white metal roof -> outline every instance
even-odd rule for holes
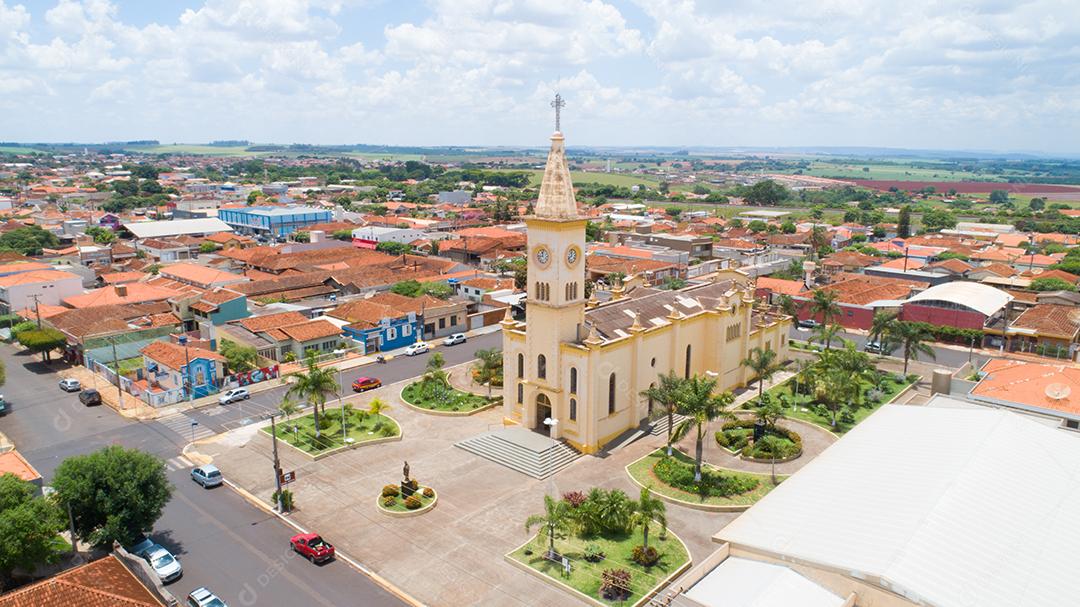
[[[138,238],[151,238],[167,236],[176,236],[188,234],[206,234],[232,231],[231,227],[219,219],[215,218],[196,218],[167,221],[125,222],[123,226]]]
[[[785,566],[730,556],[685,593],[690,598],[707,607],[842,607],[846,601]]]
[[[964,281],[953,281],[931,287],[909,298],[908,302],[914,302],[932,300],[940,300],[967,306],[987,316],[991,316],[1000,310],[1014,298],[1004,291],[983,284]]]
[[[718,539],[839,570],[869,581],[879,578],[881,585],[916,602],[937,607],[1028,607],[1075,604],[1080,592],[1080,577],[1074,575],[1080,556],[1080,438],[1008,411],[885,405],[719,533]]]

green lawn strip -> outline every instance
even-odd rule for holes
[[[786,417],[800,420],[820,426],[836,434],[844,434],[875,411],[882,405],[890,401],[911,384],[909,381],[897,382],[890,378],[882,383],[883,395],[879,403],[866,403],[853,412],[855,422],[851,424],[846,424],[838,420],[837,425],[833,428],[830,414],[823,415],[818,413],[812,403],[811,397],[807,395],[792,395],[792,389],[795,381],[794,377],[781,384],[773,387],[765,392],[775,399],[779,399],[783,396],[793,399],[794,409],[786,407],[784,413]],[[750,400],[742,407],[747,410],[752,410],[757,400]],[[864,393],[875,386],[867,382],[863,382]]]
[[[308,453],[316,453],[344,446],[342,432],[340,408],[327,408],[325,416],[331,420],[329,426],[322,430],[317,447],[314,441],[315,431],[314,418],[312,414],[278,422],[277,427],[277,438]],[[396,423],[388,417],[382,415],[374,416],[365,413],[362,418],[356,410],[348,423],[347,437],[353,439],[356,444],[387,437],[383,432],[374,430],[377,420],[382,422],[382,428],[388,427],[394,430],[389,436],[397,435],[400,431]],[[269,435],[272,428],[268,426],[261,429]],[[293,430],[294,426],[298,427],[297,431]]]
[[[403,389],[401,396],[409,404],[425,409],[443,411],[472,411],[490,404],[489,400],[483,396],[465,392],[448,387],[446,397],[437,399],[427,398],[421,395],[422,387],[422,382],[414,382]]]
[[[420,510],[429,505],[435,500],[435,496],[429,497],[424,497],[422,493],[423,487],[414,494],[421,496],[421,507],[413,510],[409,509],[405,506],[405,498],[399,495],[395,499],[394,505],[388,507],[382,504],[382,500],[385,498],[379,497],[379,504],[383,509],[394,512],[413,512],[417,510]]]
[[[614,605],[630,605],[639,600],[672,573],[684,565],[689,559],[689,555],[681,542],[670,534],[661,541],[658,525],[651,529],[649,544],[661,553],[661,559],[654,567],[646,568],[632,561],[631,554],[634,547],[642,544],[641,530],[626,534],[607,536],[582,537],[573,535],[555,540],[556,551],[570,559],[572,566],[570,576],[566,577],[561,563],[555,563],[544,558],[547,545],[547,538],[535,539],[512,553],[511,558],[539,572],[605,604]],[[607,601],[600,596],[601,576],[605,569],[625,569],[631,572],[631,595],[627,601],[621,602]],[[591,544],[598,546],[606,555],[605,560],[595,563],[584,560],[585,547]],[[532,550],[532,555],[525,555],[525,550]]]
[[[770,476],[723,469],[703,461],[703,466],[721,474],[753,478],[759,481],[758,485],[754,490],[741,494],[725,497],[708,496],[703,498],[699,494],[683,490],[665,483],[656,476],[653,469],[656,463],[665,457],[665,449],[661,448],[631,464],[628,468],[630,474],[639,483],[650,488],[653,492],[675,499],[692,503],[721,506],[738,506],[751,505],[766,495],[773,487]],[[694,459],[675,449],[673,456],[681,463],[693,467]]]

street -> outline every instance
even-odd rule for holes
[[[168,587],[181,602],[191,590],[203,585],[209,588],[233,607],[254,605],[399,606],[403,603],[340,560],[317,566],[296,558],[287,545],[293,529],[250,504],[226,486],[205,490],[188,479],[190,464],[179,453],[190,440],[189,432],[179,432],[160,422],[141,422],[124,419],[106,406],[84,407],[75,394],[59,390],[55,371],[64,368],[60,362],[46,367],[38,357],[15,353],[15,346],[0,345],[0,355],[7,368],[7,381],[2,393],[12,404],[12,411],[0,419],[0,428],[48,482],[57,465],[66,457],[90,452],[111,444],[144,450],[165,460],[169,478],[177,489],[151,537],[180,557],[185,575]],[[421,357],[379,366],[384,369],[406,366],[424,365]],[[332,541],[334,529],[319,529]],[[265,403],[275,397],[265,394]]]
[[[930,344],[935,354],[935,358],[931,359],[921,355],[918,360],[927,363],[936,363],[949,368],[958,368],[969,361],[969,352],[940,346],[935,344]],[[857,349],[862,350],[868,338],[865,335],[843,331],[838,335],[855,343]],[[794,340],[807,341],[811,338],[813,331],[808,329],[803,329],[793,326],[789,333],[789,338]],[[988,358],[985,354],[976,351],[970,355],[972,363],[977,367],[981,366]],[[898,347],[890,355],[897,357],[903,357]],[[837,343],[834,339],[834,348]]]

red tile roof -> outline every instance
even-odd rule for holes
[[[187,360],[205,359],[224,362],[226,358],[214,352],[193,346],[186,347],[171,342],[157,341],[146,346],[141,351],[145,356],[174,370],[178,370],[186,365]]]
[[[115,557],[111,555],[96,561],[63,572],[53,577],[0,596],[0,607],[164,607],[162,603]]]
[[[991,359],[981,370],[987,373],[972,391],[973,396],[990,398],[1073,414],[1080,414],[1080,367],[1069,363],[1047,364],[1016,360],[1000,359]],[[1047,390],[1061,394],[1060,387],[1069,388],[1068,395],[1061,398],[1054,398],[1048,395]]]
[[[1039,304],[1026,310],[1010,324],[1010,328],[1024,329],[1034,331],[1040,335],[1061,338],[1072,341],[1080,330],[1080,307],[1057,304]]]

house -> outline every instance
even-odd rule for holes
[[[673,278],[680,278],[685,276],[685,267],[672,262],[652,259],[618,257],[604,254],[588,254],[586,258],[586,277],[591,280],[603,280],[609,284],[613,282],[607,278],[613,275],[620,275],[624,277],[636,276],[641,275],[647,282],[658,284]]]
[[[1013,298],[1009,293],[987,285],[965,281],[954,281],[930,287],[912,296],[903,302],[900,317],[902,321],[923,322],[933,325],[946,326],[965,329],[982,329],[1007,317],[1008,308]]]
[[[0,596],[0,607],[66,607],[70,606],[87,607],[165,607],[166,603],[149,588],[113,554],[65,571],[46,579],[12,591]]]
[[[219,354],[199,347],[181,345],[167,341],[156,341],[139,350],[143,356],[149,390],[156,392],[179,392],[183,398],[199,398],[218,392],[225,376],[225,358]]]
[[[388,350],[406,346],[418,340],[430,339],[468,330],[468,318],[467,301],[442,300],[426,295],[413,298],[387,292],[367,298],[354,300],[337,307],[326,315],[350,323],[343,328],[346,334],[361,344],[364,352]]]
[[[989,359],[980,370],[981,377],[969,395],[970,399],[986,405],[1011,409],[1059,420],[1061,424],[1070,429],[1080,429],[1080,366],[1067,362],[1042,363],[1011,359]]]
[[[472,192],[465,190],[456,190],[452,191],[440,191],[437,195],[437,204],[448,204],[458,206],[468,205],[472,200]]]
[[[1075,436],[1009,411],[976,408],[885,405],[714,536],[718,549],[698,570],[680,579],[684,592],[670,603],[674,607],[726,607],[756,605],[819,607],[870,605],[877,607],[1008,607],[1075,604],[1076,579],[1062,573],[1061,563],[1080,562],[1080,521],[1074,514],[1080,506],[1080,443]],[[897,458],[898,453],[934,453],[932,457]],[[744,565],[769,566],[767,572]]]
[[[141,303],[159,301],[165,301],[177,295],[178,291],[145,283],[134,282],[95,289],[79,295],[70,296],[62,300],[63,304],[71,308],[87,308],[104,305]]]
[[[134,304],[109,304],[79,309],[66,309],[45,318],[45,324],[54,328],[64,334],[67,342],[63,357],[66,361],[77,364],[84,363],[87,356],[107,361],[112,361],[112,340],[121,337],[129,349],[133,351],[179,330],[182,324],[181,319],[173,313],[167,300]]]
[[[1037,354],[1072,360],[1077,360],[1080,354],[1080,307],[1074,304],[1038,303],[1024,311],[1010,323],[1004,332],[1006,342],[1004,348],[1010,351],[1033,352]]]
[[[777,304],[780,296],[785,295],[792,297],[797,296],[805,291],[806,287],[803,281],[773,278],[765,276],[760,276],[756,278],[755,287],[755,298],[762,298],[772,304]]]
[[[834,274],[840,272],[857,272],[865,268],[877,265],[880,260],[876,257],[857,252],[849,251],[838,251],[826,257],[821,261],[820,265],[826,274]]]
[[[355,245],[358,240],[361,244],[370,244],[374,245],[387,242],[406,244],[426,237],[426,233],[420,230],[408,228],[369,226],[356,228],[352,230],[352,236]]]
[[[158,275],[182,283],[205,289],[227,286],[250,281],[250,279],[244,276],[191,263],[177,263],[161,267]]]
[[[197,301],[189,304],[188,308],[197,323],[209,322],[212,326],[220,326],[231,321],[245,318],[251,315],[248,308],[246,295],[222,288],[218,288],[207,292],[198,297]]]
[[[161,263],[169,263],[192,258],[192,254],[191,247],[183,242],[175,239],[157,238],[151,238],[136,242],[136,249],[143,252],[154,260]]]
[[[257,242],[250,237],[229,232],[218,232],[204,237],[204,242],[209,242],[218,246],[223,249],[236,248],[244,249],[256,246]]]
[[[514,288],[514,280],[511,278],[497,278],[480,276],[463,280],[456,282],[457,294],[462,296],[475,303],[480,303],[483,299],[484,295],[495,293],[504,293],[513,292]]]
[[[899,309],[902,301],[908,298],[914,292],[925,287],[926,283],[902,279],[887,278],[860,274],[841,273],[833,276],[833,282],[817,289],[834,293],[841,312],[836,322],[847,328],[867,329],[871,327],[874,314],[878,309]],[[812,292],[806,292],[792,297],[798,306],[797,316],[801,320],[813,318],[819,322],[825,321],[820,314],[811,314]]]
[[[69,272],[54,270],[38,270],[4,276],[0,276],[0,307],[7,313],[40,305],[59,306],[64,299],[83,293],[82,277]]]
[[[514,256],[524,251],[526,247],[526,235],[514,233],[512,235],[501,237],[475,236],[462,236],[457,239],[449,239],[441,241],[439,245],[439,255],[458,262],[473,265],[479,265],[484,258],[496,258],[500,256]]]
[[[975,267],[960,259],[954,258],[932,263],[926,266],[925,269],[936,273],[943,273],[960,278],[966,277],[970,271],[974,271]]]
[[[280,362],[302,359],[309,350],[324,354],[340,348],[342,329],[325,319],[310,320],[299,312],[288,311],[249,317],[219,326],[219,337],[254,347],[262,357]]]
[[[15,448],[4,452],[0,452],[0,475],[7,474],[12,474],[24,481],[31,483],[36,489],[36,494],[40,496],[43,485],[43,480],[40,474]]]

